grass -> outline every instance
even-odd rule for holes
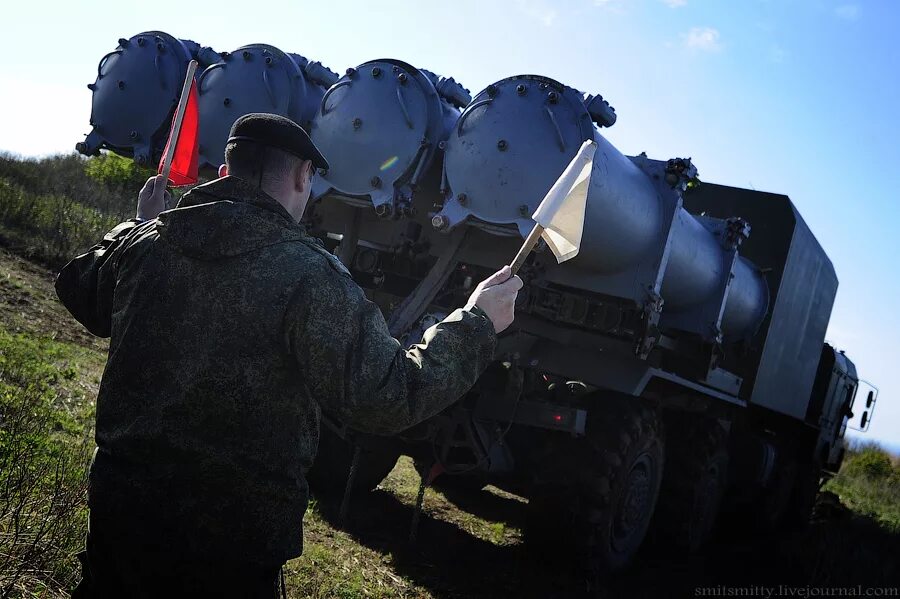
[[[53,296],[51,273],[0,250],[0,569],[0,596],[48,597],[61,596],[80,576],[74,554],[82,548],[86,528],[85,473],[93,443],[94,400],[105,360],[102,351],[105,345],[77,331]]]
[[[0,329],[0,452],[0,594],[34,595],[57,594],[71,587],[78,575],[74,555],[82,546],[86,527],[85,474],[92,445],[89,432],[93,422],[92,395],[80,383],[80,373],[90,371],[97,358],[90,350],[23,333],[15,334]]]
[[[301,597],[317,599],[335,597],[350,599],[369,597],[414,597],[427,596],[424,589],[393,573],[391,569],[391,555],[365,546],[356,541],[350,533],[336,528],[324,517],[318,499],[312,498],[304,520],[304,553],[302,557],[289,562],[285,569],[286,583],[292,597]],[[405,475],[403,467],[392,472],[391,479]]]
[[[304,556],[287,564],[286,579],[293,597],[435,597],[450,592],[452,596],[471,596],[470,592],[453,595],[454,583],[443,560],[460,560],[443,552],[448,542],[458,545],[461,538],[472,545],[475,559],[486,548],[519,550],[521,542],[521,529],[508,521],[493,521],[498,516],[482,512],[476,515],[461,508],[451,497],[461,503],[478,500],[490,507],[492,500],[510,501],[521,508],[525,505],[521,499],[491,487],[475,496],[471,493],[453,495],[430,488],[426,491],[420,531],[422,540],[417,547],[407,543],[412,511],[421,480],[410,457],[403,456],[385,480],[371,496],[357,499],[351,512],[351,520],[345,531],[337,527],[338,498],[313,499],[304,521],[305,537]],[[440,550],[432,551],[431,544],[441,546]],[[435,594],[435,586],[444,592]]]

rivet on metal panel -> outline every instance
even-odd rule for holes
[[[362,124],[362,120],[358,117],[357,117],[353,119],[352,124],[352,125],[354,129],[358,129],[360,128]]]
[[[231,99],[227,97],[223,99],[223,105],[227,107],[228,106],[231,104]]]
[[[273,61],[272,57],[271,56],[267,56],[265,59],[265,63],[268,65],[271,65]]]
[[[405,84],[408,80],[408,76],[404,73],[400,73],[398,76],[398,79],[401,84]]]
[[[507,141],[503,139],[502,139],[497,142],[497,147],[500,151],[504,151],[507,149],[508,145]]]
[[[124,80],[119,80],[117,84],[119,90],[124,90],[125,86],[125,84]]]
[[[372,71],[371,72],[373,77],[375,78],[379,78],[382,74],[382,69],[379,67],[373,67]]]
[[[553,91],[552,91],[548,93],[548,101],[552,104],[554,104],[558,102],[559,97],[557,92]]]
[[[392,205],[384,203],[386,204],[380,204],[375,207],[375,212],[378,217],[382,218],[386,218],[390,216],[392,212]]]
[[[397,73],[400,71],[399,67],[395,65],[396,66],[392,66],[392,71],[393,73]]]
[[[370,183],[373,188],[380,188],[381,186],[381,181],[380,177],[376,176],[375,176],[371,178]]]
[[[118,43],[120,46],[124,47],[128,45],[130,43],[128,39],[124,38],[119,38]]]
[[[441,214],[436,214],[432,219],[432,226],[436,229],[441,230],[446,228],[449,224],[449,220],[446,216]]]
[[[249,51],[245,50],[242,52],[242,56],[244,60],[250,60],[251,56],[251,54]]]
[[[528,215],[529,209],[528,205],[524,204],[521,204],[518,209],[520,214],[524,216]]]
[[[519,96],[520,94],[520,96],[525,94],[527,87],[523,84],[518,84],[516,87],[516,91]]]
[[[486,89],[487,95],[491,98],[492,98],[496,95],[497,91],[497,89],[495,85],[491,84]]]
[[[129,135],[130,139],[135,140],[138,138],[138,134],[137,131],[133,130],[129,132]]]
[[[160,41],[161,42],[157,42],[156,46],[158,51],[162,53],[165,49],[165,45],[164,43]]]
[[[145,39],[142,37],[138,37],[137,40],[138,46],[144,46],[145,42]]]
[[[443,140],[438,143],[438,147],[440,150],[444,150],[446,147],[446,141]]]
[[[357,72],[355,68],[350,67],[346,69],[345,74],[349,77],[353,77],[356,73]]]
[[[460,193],[456,198],[458,203],[462,206],[466,206],[468,203],[468,198],[467,194],[464,193]]]

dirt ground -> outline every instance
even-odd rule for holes
[[[108,346],[106,341],[93,336],[77,323],[59,302],[53,288],[55,273],[46,268],[19,257],[0,246],[0,323],[8,332],[19,333],[23,332],[51,338],[58,341],[71,343],[87,348],[105,351]]]

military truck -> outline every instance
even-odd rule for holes
[[[385,315],[392,333],[408,345],[466,299],[475,283],[512,259],[533,224],[530,214],[585,140],[597,142],[579,256],[560,265],[540,247],[519,272],[524,281],[514,325],[500,337],[496,359],[464,399],[428,421],[391,438],[356,433],[326,413],[317,462],[309,476],[315,492],[373,490],[405,453],[413,457],[426,483],[477,489],[489,483],[528,498],[532,534],[564,534],[594,571],[619,569],[630,561],[650,531],[661,543],[695,552],[709,539],[723,506],[735,506],[769,529],[807,520],[821,481],[841,467],[844,432],[855,408],[867,429],[878,391],[860,380],[852,360],[824,340],[839,280],[830,261],[788,196],[702,182],[691,159],[623,155],[600,132],[616,123],[616,111],[600,96],[588,95],[543,75],[519,75],[500,79],[473,97],[456,81],[394,59],[376,59],[348,69],[339,77],[320,64],[260,43],[220,53],[157,31],[126,38],[101,61],[93,89],[92,132],[76,148],[88,155],[105,148],[148,164],[159,158],[188,60],[200,60],[201,161],[211,169],[223,161],[223,144],[232,121],[249,111],[285,114],[304,125],[332,165],[316,178],[306,224],[343,262]],[[853,407],[863,388],[865,405]]]

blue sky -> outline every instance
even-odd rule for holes
[[[0,149],[31,156],[70,151],[89,129],[90,93],[85,86],[94,80],[99,59],[116,46],[116,39],[156,28],[225,51],[247,43],[265,42],[319,61],[337,71],[373,58],[394,57],[456,79],[475,92],[503,77],[523,73],[545,74],[587,92],[603,94],[617,109],[619,122],[604,134],[627,155],[645,151],[652,157],[692,156],[705,181],[789,194],[834,262],[841,284],[827,338],[854,359],[861,375],[881,388],[881,401],[868,436],[900,450],[900,379],[896,345],[900,340],[900,234],[900,114],[900,3],[893,0],[542,0],[371,3],[336,0],[317,2],[216,3],[157,0],[142,4],[115,2],[18,2],[5,5],[0,49]]]

